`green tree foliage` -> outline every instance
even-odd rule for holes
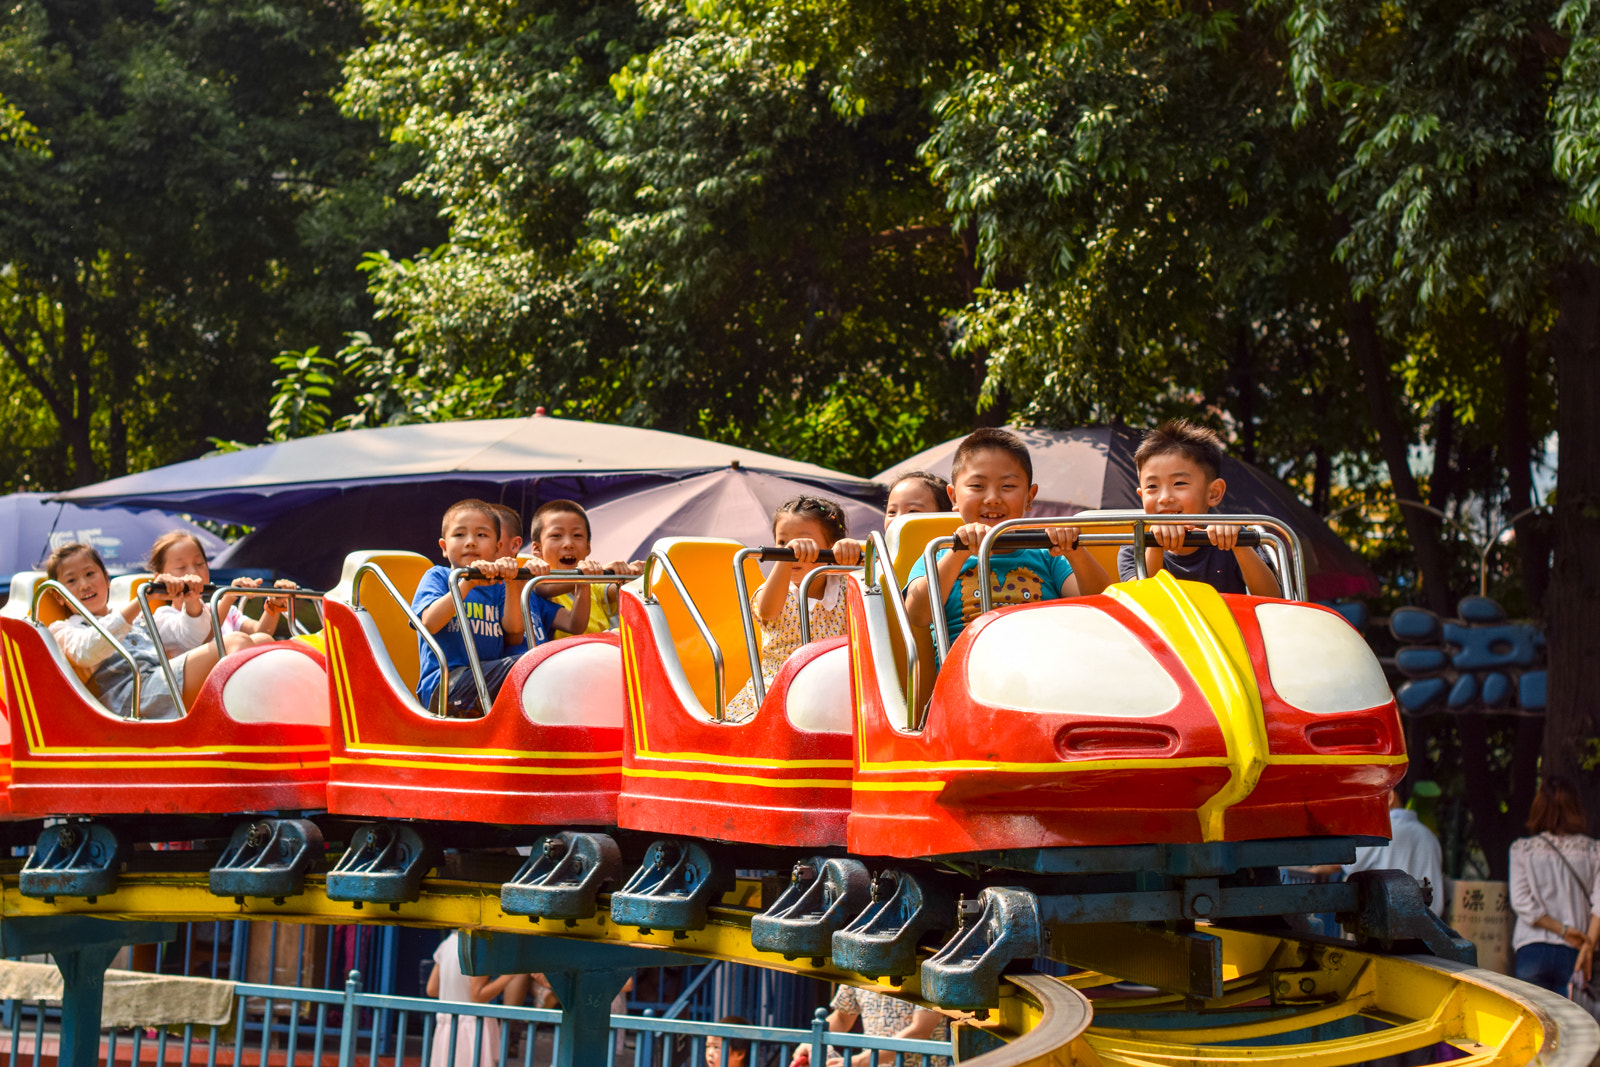
[[[732,24],[695,18],[667,4],[469,3],[445,15],[425,4],[369,3],[378,39],[350,60],[345,104],[421,150],[427,163],[411,188],[438,199],[452,220],[451,241],[411,260],[376,257],[369,262],[379,305],[402,323],[397,336],[406,364],[421,381],[443,384],[458,375],[503,381],[485,411],[522,410],[540,402],[564,412],[701,432],[772,448],[799,440],[786,426],[838,417],[857,403],[860,381],[917,408],[912,423],[928,432],[951,433],[970,418],[971,367],[953,358],[943,315],[965,298],[965,254],[916,154],[928,121],[913,93],[881,110],[837,111],[824,78]],[[871,470],[884,452],[833,449],[853,469]]]
[[[393,191],[405,163],[400,152],[386,152],[371,129],[342,117],[331,98],[342,53],[361,42],[360,10],[354,4],[215,0],[18,0],[0,26],[0,93],[17,136],[0,137],[0,354],[25,390],[15,395],[30,414],[6,423],[8,440],[47,414],[60,438],[60,452],[39,467],[39,477],[54,485],[80,483],[188,456],[205,436],[257,437],[266,423],[273,353],[323,337],[333,342],[369,305],[356,267],[364,251],[419,229],[416,209],[397,206]]]
[[[1560,388],[1554,428],[1561,434],[1553,579],[1548,598],[1552,660],[1549,722],[1543,750],[1545,772],[1576,773],[1584,741],[1600,724],[1589,709],[1600,668],[1591,650],[1600,634],[1600,576],[1591,560],[1600,525],[1600,429],[1600,246],[1592,204],[1599,173],[1593,151],[1596,29],[1588,6],[1543,0],[1471,4],[1296,1],[1285,8],[1294,50],[1294,76],[1305,110],[1325,109],[1339,115],[1350,160],[1329,193],[1348,226],[1337,251],[1351,272],[1354,293],[1372,302],[1391,337],[1413,346],[1417,383],[1440,394],[1442,408],[1500,429],[1498,468],[1507,475],[1506,512],[1533,505],[1529,472],[1533,435],[1547,427],[1535,403],[1553,394],[1543,368],[1552,368]],[[1513,768],[1513,815],[1525,809],[1536,769],[1537,733],[1523,730]],[[1524,550],[1524,578],[1532,583],[1541,562]],[[1503,841],[1490,841],[1484,816],[1480,839],[1495,860]],[[1524,525],[1521,542],[1537,548],[1543,531]],[[1600,799],[1600,779],[1585,781],[1591,805]]]

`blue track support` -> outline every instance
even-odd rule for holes
[[[543,936],[464,931],[460,940],[460,962],[464,975],[495,975],[543,972],[559,999],[564,1012],[557,1029],[554,1067],[587,1067],[611,1062],[611,1003],[636,969],[701,963],[699,959],[678,954],[605,943]]]
[[[125,946],[175,940],[178,935],[177,924],[157,922],[121,922],[84,916],[68,915],[13,918],[0,921],[0,956],[10,957],[46,953],[54,958],[63,978],[61,1041],[57,1061],[60,1067],[97,1067],[99,1059],[100,1029],[105,971],[119,950]]]

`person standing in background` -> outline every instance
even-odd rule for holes
[[[1533,801],[1527,825],[1531,835],[1514,841],[1510,848],[1510,902],[1516,917],[1513,939],[1515,977],[1564,995],[1575,969],[1589,977],[1596,943],[1600,936],[1600,842],[1586,835],[1587,819],[1575,787],[1560,777],[1546,777]]]
[[[1311,867],[1310,872],[1325,879],[1341,874],[1346,878],[1358,872],[1372,870],[1397,870],[1411,875],[1424,890],[1425,897],[1431,889],[1429,908],[1437,915],[1443,915],[1445,897],[1441,846],[1433,832],[1421,822],[1416,812],[1405,807],[1411,793],[1409,780],[1402,780],[1387,795],[1392,838],[1387,845],[1357,847],[1355,860],[1349,864],[1324,864]]]

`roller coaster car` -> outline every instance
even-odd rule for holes
[[[924,715],[907,695],[904,618],[882,588],[853,581],[850,590],[859,757],[848,846],[854,854],[908,857],[1015,848],[1197,842],[1331,835],[1389,835],[1384,796],[1405,770],[1404,742],[1396,707],[1380,666],[1362,639],[1337,613],[1310,604],[1230,594],[1161,574],[1112,586],[1105,594],[987,611],[970,622],[948,650]],[[881,551],[895,566],[888,584],[899,587],[923,545],[955,528],[954,516],[914,516],[899,525]],[[873,564],[880,579],[890,567]]]
[[[414,694],[419,672],[418,638],[408,605],[430,562],[409,552],[367,552],[347,557],[341,588],[349,589],[348,604],[330,598],[325,604],[330,683],[337,714],[333,731],[327,809],[338,814],[528,825],[615,825],[621,756],[623,705],[620,641],[614,634],[580,636],[537,646],[517,663],[487,714],[477,719],[443,718],[424,710]]]
[[[657,542],[641,584],[622,590],[621,611],[629,713],[618,821],[621,827],[730,841],[818,847],[843,845],[849,811],[852,767],[847,643],[843,637],[806,644],[787,660],[755,714],[737,723],[723,718],[726,702],[750,680],[743,621],[748,608],[739,595],[732,565],[743,545],[721,539],[673,538]],[[745,560],[746,580],[752,588],[761,578],[754,560]]]
[[[5,656],[0,653],[0,819],[11,813],[9,790],[11,779],[11,749],[9,699]],[[25,619],[36,583],[45,577],[44,572],[34,571],[17,572],[12,579],[6,604],[0,606],[0,617]]]
[[[326,794],[328,711],[323,657],[300,643],[283,642],[230,654],[217,663],[185,717],[171,720],[127,720],[111,713],[90,694],[49,633],[48,623],[66,615],[54,596],[35,599],[36,618],[0,617],[12,754],[11,809],[18,814],[226,813],[322,808]]]

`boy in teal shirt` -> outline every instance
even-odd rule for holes
[[[943,551],[936,562],[944,602],[942,606],[952,643],[969,621],[981,612],[980,590],[976,573],[976,548],[993,525],[1025,516],[1038,491],[1028,450],[1017,436],[1005,430],[984,428],[968,436],[956,451],[948,493],[964,524],[956,530],[957,546]],[[1110,583],[1107,573],[1086,549],[1078,546],[1078,528],[1070,526],[1047,527],[1051,549],[1024,549],[991,555],[991,600],[996,607],[1100,592]],[[906,608],[913,624],[931,626],[932,615],[924,560],[918,560],[911,570],[906,589]]]

